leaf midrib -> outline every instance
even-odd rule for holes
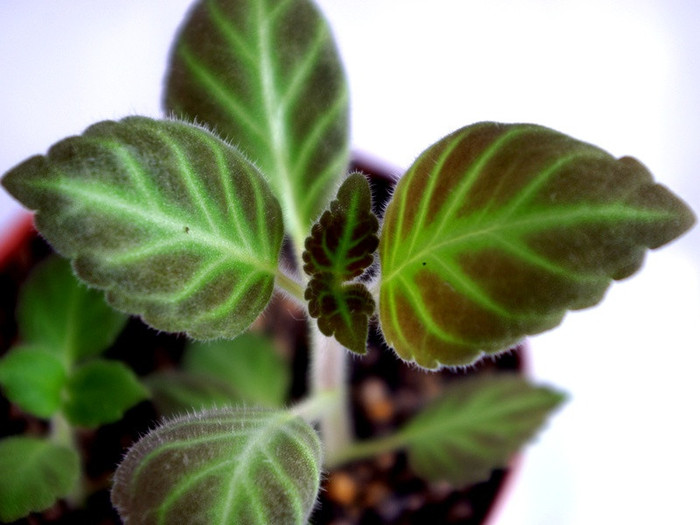
[[[531,403],[515,402],[508,404],[496,405],[496,409],[488,407],[489,399],[485,398],[474,399],[468,406],[469,410],[465,412],[464,408],[450,411],[450,407],[442,407],[440,413],[449,413],[449,418],[435,413],[428,415],[422,420],[415,423],[402,432],[403,439],[406,444],[434,442],[435,438],[439,441],[442,436],[453,436],[458,432],[464,436],[471,436],[474,431],[478,431],[491,433],[504,426],[498,423],[503,422],[503,417],[518,413],[522,407],[530,408]],[[496,395],[496,404],[500,401]]]
[[[160,210],[147,209],[141,206],[95,190],[83,182],[79,184],[69,179],[65,179],[54,183],[47,183],[35,184],[40,189],[46,188],[75,195],[84,203],[89,203],[105,212],[105,206],[111,207],[118,214],[126,214],[131,217],[140,219],[155,228],[166,231],[174,237],[178,235],[187,235],[188,242],[202,244],[219,252],[229,254],[232,258],[250,265],[270,274],[276,274],[276,266],[268,261],[259,257],[244,249],[231,239],[219,235],[215,235],[200,225],[189,220],[189,217],[179,217],[165,213]],[[188,229],[188,233],[182,232],[185,225]]]
[[[455,245],[463,245],[469,241],[489,236],[506,239],[526,233],[534,234],[542,231],[549,227],[568,227],[586,224],[605,223],[614,220],[632,220],[647,222],[672,218],[671,214],[667,212],[634,208],[620,203],[594,206],[586,204],[575,207],[568,206],[548,210],[544,213],[540,211],[531,212],[516,219],[502,220],[497,216],[488,224],[479,223],[480,228],[464,232],[465,228],[455,225],[456,235],[442,234],[442,242],[430,242],[414,254],[404,257],[402,263],[390,272],[382,275],[382,282],[386,284],[399,275],[404,268],[414,266],[419,261],[428,257],[435,257],[437,252],[451,251],[448,249]],[[425,228],[423,238],[436,239],[432,228]],[[470,221],[471,217],[467,217],[458,222]],[[468,249],[464,246],[461,252],[466,253]],[[495,242],[494,247],[499,245]]]
[[[266,446],[273,438],[276,432],[281,432],[281,428],[289,422],[293,416],[283,412],[278,414],[270,413],[266,422],[265,420],[257,429],[251,429],[251,436],[247,441],[241,452],[237,457],[237,466],[228,486],[228,496],[226,505],[222,515],[222,523],[230,523],[229,519],[233,502],[233,492],[232,487],[239,485],[242,479],[246,479],[251,468],[251,464],[257,464],[256,459],[261,452],[267,450]]]
[[[267,16],[261,1],[256,1],[257,29],[257,47],[259,54],[259,78],[263,99],[263,106],[266,123],[269,135],[271,155],[275,172],[275,176],[271,179],[280,185],[278,197],[284,202],[283,210],[286,228],[290,233],[297,247],[302,247],[306,234],[306,229],[302,223],[295,189],[292,184],[293,174],[291,170],[289,148],[285,133],[287,122],[283,104],[276,88],[277,84],[276,74],[272,62],[272,54],[273,44],[271,36],[271,24],[275,19],[271,16]]]

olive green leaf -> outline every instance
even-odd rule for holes
[[[18,436],[0,440],[0,521],[8,523],[26,516],[30,513],[44,510],[50,507],[56,500],[69,494],[77,482],[80,471],[78,455],[76,451],[64,446],[54,444],[47,440],[31,437]]]
[[[369,318],[374,312],[374,300],[364,284],[360,283],[345,284],[345,282],[361,276],[372,263],[378,243],[378,220],[371,210],[371,191],[367,180],[361,173],[353,173],[346,179],[338,190],[337,197],[314,225],[309,236],[306,240],[303,255],[304,271],[312,277],[305,291],[305,297],[309,302],[309,314],[318,320],[318,327],[324,335],[333,336],[342,344],[356,353],[364,354],[368,330]]]
[[[231,341],[227,340],[208,342],[193,342],[188,345],[183,360],[183,369],[191,373],[204,375],[225,382],[236,394],[236,401],[245,403],[270,407],[281,407],[286,400],[291,382],[290,369],[285,360],[277,351],[271,338],[249,332]]]
[[[60,257],[52,256],[34,270],[21,290],[17,311],[19,330],[23,341],[39,345],[61,357],[68,363],[100,353],[112,344],[125,325],[128,318],[107,305],[102,294],[98,290],[89,289],[74,276],[68,262]]]
[[[68,420],[74,425],[86,427],[94,427],[119,420],[128,409],[148,397],[148,392],[131,370],[121,362],[101,359],[94,359],[72,372],[66,386],[65,397],[62,408]]]
[[[169,369],[156,372],[146,377],[144,383],[150,393],[150,398],[160,415],[170,417],[189,412],[216,408],[229,405],[238,400],[235,391],[225,382],[204,374],[193,373],[175,369]]]
[[[546,418],[564,399],[563,395],[545,387],[533,386],[524,378],[509,373],[479,377],[460,383],[449,389],[411,420],[400,432],[397,438],[407,448],[409,462],[413,470],[423,478],[434,481],[446,480],[456,485],[479,482],[487,479],[493,469],[505,467],[512,455],[518,450],[539,430]]]
[[[153,400],[161,413],[167,416],[190,411],[243,403],[275,408],[281,408],[286,401],[291,381],[290,368],[275,347],[272,339],[260,334],[248,332],[232,340],[222,340],[206,342],[189,342],[185,348],[180,370],[159,372],[147,378],[147,384],[153,395]]]
[[[13,347],[10,352],[0,360],[0,384],[3,388],[8,399],[27,412],[41,418],[48,418],[58,411],[61,401],[61,392],[66,381],[67,376],[65,364],[56,353],[45,349],[39,346],[23,346]]]
[[[291,413],[250,408],[214,410],[171,420],[148,434],[133,446],[116,472],[112,501],[125,523],[142,525],[176,523],[259,524],[306,524],[314,504],[320,481],[321,450],[318,436],[311,426]]]
[[[308,0],[271,1],[267,0],[202,0],[196,4],[182,28],[173,49],[166,81],[165,107],[177,115],[205,123],[237,145],[267,176],[284,211],[285,227],[297,246],[301,247],[312,223],[328,201],[338,180],[344,173],[348,162],[349,140],[348,92],[345,77],[329,27],[314,4]]]
[[[12,170],[2,180],[6,188],[27,207],[37,210],[36,225],[59,252],[72,259],[77,274],[91,285],[106,290],[108,301],[119,310],[141,315],[148,324],[165,331],[185,331],[197,338],[235,337],[253,321],[266,305],[272,293],[283,232],[280,207],[262,176],[240,152],[202,128],[176,121],[157,121],[141,117],[131,117],[118,122],[105,121],[88,128],[82,136],[71,137],[54,145],[46,156],[34,156]]]
[[[612,280],[627,278],[640,268],[647,248],[657,248],[687,231],[696,220],[687,205],[654,180],[646,168],[629,156],[617,160],[600,149],[543,127],[526,124],[479,123],[456,131],[425,150],[400,181],[386,212],[379,245],[381,268],[379,320],[387,341],[401,357],[428,368],[471,363],[485,352],[497,352],[517,343],[525,336],[541,332],[558,325],[567,311],[591,307],[600,301]]]

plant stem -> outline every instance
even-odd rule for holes
[[[307,397],[289,409],[291,413],[305,420],[310,423],[314,423],[319,421],[328,413],[334,410],[338,403],[338,391],[327,391],[311,396]]]
[[[318,420],[321,438],[324,445],[325,461],[330,462],[353,442],[350,421],[350,410],[348,397],[347,356],[348,351],[333,338],[322,335],[315,320],[308,316],[309,336],[311,363],[309,382],[309,393],[306,400],[292,409],[298,415],[306,419]],[[300,301],[306,310],[307,305],[304,296],[305,282],[289,275],[280,267],[277,272],[276,285]],[[297,248],[296,253],[298,263],[302,264],[302,252]],[[298,247],[304,245],[294,243]]]
[[[60,412],[58,412],[52,416],[50,422],[50,431],[49,438],[53,443],[70,448],[76,448],[76,446],[72,428],[70,424]]]
[[[76,451],[82,462],[82,456],[77,441],[75,429],[59,411],[51,417],[49,438],[53,443],[67,447]],[[80,470],[81,474],[78,479],[76,485],[71,492],[66,498],[73,507],[82,507],[86,498],[85,481],[82,464],[81,463]]]
[[[331,459],[333,460],[325,463],[328,468],[333,468],[348,462],[378,455],[388,452],[394,451],[401,448],[405,445],[403,437],[399,432],[385,437],[358,442],[353,443],[346,447]]]
[[[276,279],[275,284],[280,288],[288,293],[301,304],[305,306],[306,303],[304,297],[304,286],[295,278],[287,274],[279,267],[276,274]]]
[[[367,288],[370,293],[375,301],[375,305],[379,305],[380,285],[380,280],[379,276],[375,276],[370,282],[366,283]],[[378,313],[375,308],[375,313]]]
[[[325,462],[334,463],[336,458],[352,443],[352,435],[350,425],[346,367],[347,351],[333,338],[324,336],[319,330],[315,321],[310,321],[311,332],[310,337],[312,358],[310,384],[311,398],[321,397],[331,392],[335,400],[334,407],[330,410],[324,410],[320,420],[320,431],[325,451]]]

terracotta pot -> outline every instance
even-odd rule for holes
[[[482,525],[491,521],[512,478],[512,469],[494,471],[491,480],[458,490],[443,484],[427,484],[412,474],[403,453],[397,452],[368,460],[356,462],[326,474],[319,501],[311,522],[315,524],[383,524],[454,523]],[[446,383],[461,377],[465,372],[442,371],[438,373],[427,373],[405,365],[383,345],[377,330],[372,331],[368,356],[352,360],[351,381],[351,398],[356,433],[361,439],[389,431],[404,422],[431,396],[436,394]],[[61,503],[46,512],[31,518],[31,523],[119,523],[109,502],[108,489],[110,474],[127,447],[150,427],[158,416],[151,404],[146,401],[128,412],[121,422],[80,434],[89,483],[98,489],[88,501],[86,509],[74,510]],[[0,237],[0,277],[3,289],[0,316],[0,355],[5,353],[16,337],[13,313],[19,287],[35,263],[51,251],[33,230],[30,216],[23,216],[16,225]],[[126,361],[137,373],[144,375],[163,367],[177,366],[185,339],[176,335],[157,334],[133,318],[108,356]],[[305,393],[309,357],[306,347],[306,329],[302,313],[290,313],[296,306],[279,297],[269,308],[274,311],[264,318],[275,321],[275,332],[284,334],[283,341],[295,371],[290,397],[295,400]],[[41,432],[43,423],[18,412],[6,399],[0,398],[0,436],[28,432]],[[354,162],[354,168],[372,175],[376,212],[381,213],[383,204],[390,194],[394,179],[374,163],[365,159]],[[487,360],[467,372],[473,374],[492,369],[523,370],[522,351],[515,350],[492,360]]]

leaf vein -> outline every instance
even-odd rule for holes
[[[264,139],[265,134],[252,115],[248,114],[244,107],[227,88],[219,78],[217,74],[210,71],[205,65],[198,62],[196,58],[190,50],[186,43],[182,42],[178,48],[178,54],[192,74],[193,78],[203,86],[205,90],[213,96],[225,113],[236,122],[245,127],[248,132],[259,139]]]
[[[467,194],[479,178],[483,169],[490,160],[498,153],[501,148],[511,140],[525,133],[534,131],[538,132],[537,128],[521,127],[514,127],[499,136],[486,148],[479,155],[467,168],[464,174],[461,178],[459,185],[452,191],[442,207],[441,216],[435,231],[436,236],[441,235],[442,231],[457,217],[457,212],[464,202]]]
[[[441,327],[437,323],[430,312],[426,308],[417,286],[411,284],[404,276],[399,276],[399,282],[403,289],[406,297],[411,304],[418,317],[423,323],[426,329],[436,337],[441,340],[452,343],[456,343],[463,344],[465,340],[446,331]]]
[[[256,67],[256,59],[254,51],[249,44],[232,25],[226,15],[220,9],[217,1],[208,1],[207,6],[210,17],[224,39],[235,51],[235,56],[242,58],[248,63],[249,67]]]

